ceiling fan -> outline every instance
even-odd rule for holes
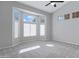
[[[56,7],[56,3],[63,3],[65,1],[50,1],[49,3],[44,6],[47,6],[51,4],[55,7]]]

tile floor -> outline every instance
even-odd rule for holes
[[[53,41],[52,42],[48,41],[33,41],[26,43],[22,43],[16,46],[11,48],[1,49],[0,52],[0,57],[7,58],[78,58],[79,56],[79,47],[78,46],[74,46],[67,44],[59,42]]]

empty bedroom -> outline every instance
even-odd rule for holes
[[[56,1],[50,0],[52,1],[0,1],[0,58],[79,58],[79,1]]]

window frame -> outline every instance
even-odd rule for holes
[[[40,35],[40,30],[39,31],[39,35],[42,36],[46,36],[46,17],[44,16],[40,16],[39,25],[39,29],[40,29],[40,25],[45,25],[45,35]],[[44,21],[44,23],[41,23],[42,18]]]
[[[30,33],[29,31],[30,35],[31,36],[24,36],[24,20],[23,23],[23,37],[33,37],[37,36],[37,16],[35,15],[30,14],[26,13],[28,14],[24,13],[23,16],[23,17],[26,16],[35,16],[36,18],[36,23],[30,22],[26,22],[26,24],[30,24]],[[36,35],[31,35],[31,24],[36,24]]]

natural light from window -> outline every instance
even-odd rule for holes
[[[33,50],[40,48],[40,46],[38,45],[36,46],[35,46],[23,49],[19,51],[20,54],[26,52]]]
[[[50,47],[54,47],[54,45],[52,44],[46,44],[46,46]]]

